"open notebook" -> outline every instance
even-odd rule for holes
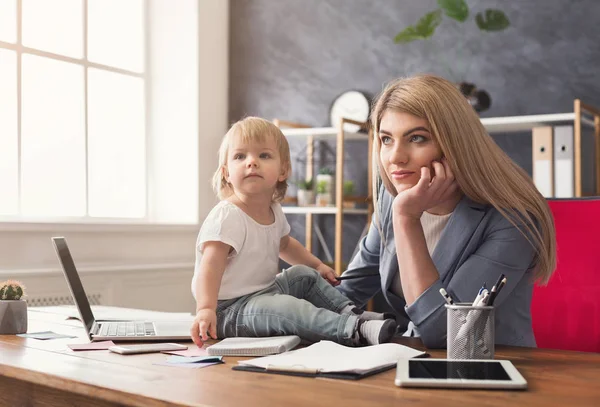
[[[417,357],[426,356],[426,353],[400,344],[390,343],[364,347],[348,347],[329,341],[321,341],[310,346],[281,354],[241,361],[232,369],[257,372],[285,374],[314,377],[318,376],[345,379],[360,379],[395,367],[399,359],[407,359]]]
[[[293,335],[288,336],[262,337],[239,337],[227,338],[207,348],[208,354],[216,356],[262,356],[282,353],[294,348],[301,342],[300,337]]]

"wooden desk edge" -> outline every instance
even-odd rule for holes
[[[107,402],[122,405],[125,398],[130,405],[143,407],[150,406],[177,406],[181,405],[169,401],[145,396],[135,393],[127,392],[122,390],[89,383],[81,380],[70,377],[65,377],[54,374],[31,370],[26,368],[21,368],[4,362],[0,363],[0,375],[20,382],[24,382],[38,386],[64,392],[66,391],[70,393],[87,397],[92,397]],[[10,347],[17,351],[23,345],[0,342],[0,350],[4,347]],[[65,354],[64,353],[33,348],[28,348],[28,352],[49,352],[59,356]],[[101,365],[110,363],[104,361],[93,359],[86,359],[87,363]],[[132,370],[139,369],[131,366],[121,366]]]

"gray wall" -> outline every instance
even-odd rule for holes
[[[436,0],[231,0],[230,95],[230,120],[234,121],[246,115],[293,120],[316,126],[328,125],[329,106],[336,95],[348,89],[358,89],[375,96],[385,83],[396,77],[422,72],[436,73],[455,81],[467,80],[488,91],[492,98],[492,106],[482,117],[566,112],[572,111],[574,98],[580,98],[591,105],[600,106],[600,82],[597,78],[600,52],[597,40],[600,36],[600,2],[596,0],[557,0],[469,1],[472,13],[491,7],[502,9],[511,20],[511,27],[501,33],[481,33],[472,20],[461,25],[453,20],[444,19],[432,41],[395,45],[392,40],[396,33],[436,7]],[[516,136],[495,135],[496,142],[520,165],[531,173],[531,138],[527,135]],[[346,168],[346,175],[358,182],[359,192],[366,192],[366,170],[363,147],[350,144],[347,155],[356,159]],[[349,220],[346,224],[345,258],[349,257],[363,225],[359,220]],[[303,241],[303,223],[301,217],[294,217],[292,224],[294,235]],[[459,73],[452,75],[443,66],[444,60]],[[325,229],[332,229],[333,220],[323,220]],[[292,145],[293,151],[301,153],[302,145]]]

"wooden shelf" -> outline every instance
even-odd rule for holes
[[[329,207],[311,206],[302,207],[298,206],[282,206],[283,212],[287,214],[337,214],[337,208],[333,206]],[[341,211],[346,215],[354,214],[359,215],[369,215],[369,210],[365,208],[364,209],[356,208],[345,208]]]
[[[335,139],[339,132],[337,128],[333,127],[323,127],[319,128],[282,128],[281,130],[284,135],[289,138],[300,138],[312,136],[315,139],[326,139],[328,138]],[[352,132],[344,131],[344,140],[359,140],[368,141],[368,133]]]
[[[489,133],[500,132],[520,132],[529,131],[536,127],[550,125],[571,124],[575,121],[576,113],[559,113],[557,114],[544,114],[538,115],[516,116],[482,118],[481,122]],[[594,121],[582,116],[582,123],[594,127]]]
[[[481,122],[489,133],[504,132],[522,132],[529,131],[535,127],[550,125],[556,125],[573,123],[576,117],[576,113],[569,113],[545,114],[535,115],[513,116],[482,118]],[[281,128],[284,135],[290,138],[299,138],[312,136],[316,139],[336,138],[338,133],[338,129],[334,127],[322,127],[318,128]],[[361,140],[366,141],[368,138],[368,134],[359,132],[346,132],[344,134],[344,140]],[[590,127],[594,128],[594,121],[586,117],[582,117],[582,123]]]

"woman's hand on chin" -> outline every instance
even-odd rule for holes
[[[432,165],[434,173],[433,177],[429,167],[421,167],[421,177],[417,184],[409,188],[398,193],[393,202],[393,215],[395,219],[399,217],[407,219],[419,220],[424,211],[434,208],[451,199],[455,194],[458,188],[453,174],[445,158],[440,161],[433,161]]]

